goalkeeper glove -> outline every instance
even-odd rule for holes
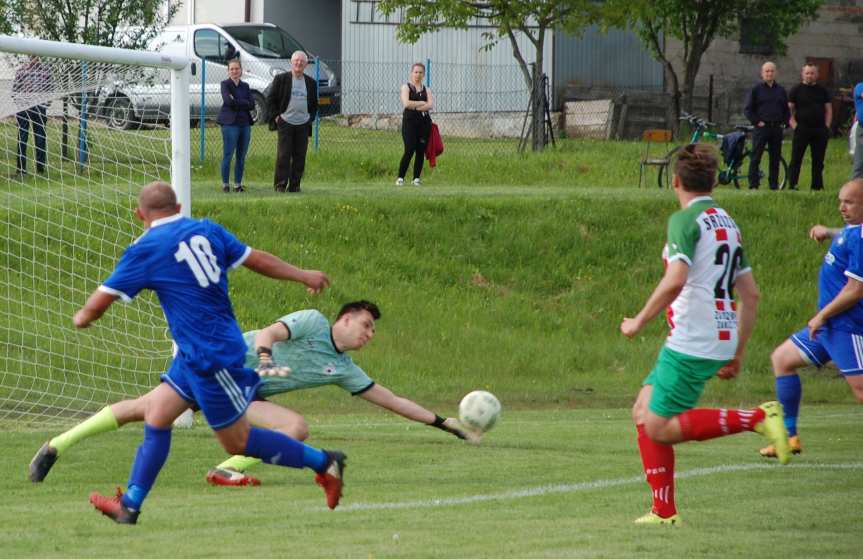
[[[272,349],[261,346],[256,349],[259,362],[256,371],[260,376],[276,376],[283,377],[288,376],[291,372],[290,367],[277,365],[272,358]]]
[[[479,444],[482,438],[482,433],[465,428],[459,421],[453,418],[444,418],[435,414],[435,421],[428,426],[436,427],[470,443]]]

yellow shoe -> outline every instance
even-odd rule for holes
[[[773,449],[773,453],[782,465],[786,464],[790,461],[791,455],[787,431],[783,419],[783,410],[782,406],[779,402],[773,401],[767,402],[759,406],[765,413],[765,419],[755,426],[755,431],[766,437],[770,442]]]
[[[802,453],[802,448],[799,436],[796,435],[788,438],[788,443],[792,454],[797,455]],[[777,457],[774,445],[769,445],[759,450],[759,452],[762,457],[773,458]]]
[[[663,518],[652,511],[638,518],[634,522],[635,524],[656,525],[678,525],[682,524],[682,520],[679,514],[675,514],[667,518]]]

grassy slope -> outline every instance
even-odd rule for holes
[[[223,196],[210,181],[195,184],[193,213],[218,219],[252,245],[282,255],[301,266],[324,269],[334,277],[333,289],[322,297],[310,298],[296,285],[279,284],[243,270],[232,275],[232,294],[242,327],[253,330],[292,310],[314,306],[331,315],[346,300],[363,297],[377,301],[384,309],[377,339],[356,358],[378,382],[449,411],[464,392],[479,387],[496,391],[507,406],[626,406],[653,360],[666,330],[658,319],[636,341],[623,340],[616,329],[622,316],[636,312],[661,274],[660,254],[666,218],[676,207],[672,194],[652,188],[638,189],[607,175],[603,187],[557,186],[550,171],[550,184],[525,186],[439,185],[437,176],[423,189],[355,182],[321,183],[310,180],[302,197],[275,196],[265,185],[252,183],[249,194]],[[722,186],[716,196],[743,227],[748,253],[765,296],[744,377],[733,383],[713,383],[707,394],[708,401],[755,402],[773,393],[768,353],[814,312],[817,267],[825,248],[805,239],[809,224],[820,222],[836,225],[835,194],[742,192]],[[625,160],[627,144],[585,142],[576,153],[545,154],[527,160],[526,166],[538,172],[550,160],[562,168],[573,165],[595,166],[599,160]],[[843,381],[829,371],[810,375],[807,401],[851,401]],[[358,409],[348,398],[332,398],[333,389],[296,396],[310,409]],[[637,167],[618,164],[609,168],[629,177]],[[839,161],[842,144],[834,141],[830,156]],[[602,157],[590,151],[600,146],[611,153]],[[64,295],[69,312],[79,303]],[[78,334],[64,334],[73,344]]]

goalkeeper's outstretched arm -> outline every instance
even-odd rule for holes
[[[465,429],[454,418],[444,418],[432,412],[409,399],[396,395],[388,389],[378,384],[376,384],[359,395],[368,401],[408,419],[434,427],[452,434],[461,439],[471,442],[479,442],[481,435]]]

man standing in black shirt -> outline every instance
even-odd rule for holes
[[[803,82],[792,87],[789,93],[790,125],[794,131],[792,142],[792,154],[789,169],[789,183],[792,190],[797,188],[804,152],[809,146],[812,162],[811,190],[823,190],[823,164],[829,137],[829,129],[832,117],[832,109],[830,95],[826,88],[816,83],[818,75],[817,67],[808,63],[802,67],[801,76]]]
[[[752,152],[750,157],[749,178],[750,189],[757,189],[760,181],[759,167],[763,151],[767,146],[769,158],[769,185],[771,190],[778,190],[778,183],[783,127],[788,123],[789,115],[788,99],[785,89],[775,81],[776,67],[773,62],[765,62],[761,69],[762,81],[755,85],[748,93],[745,101],[744,114],[754,127]]]

